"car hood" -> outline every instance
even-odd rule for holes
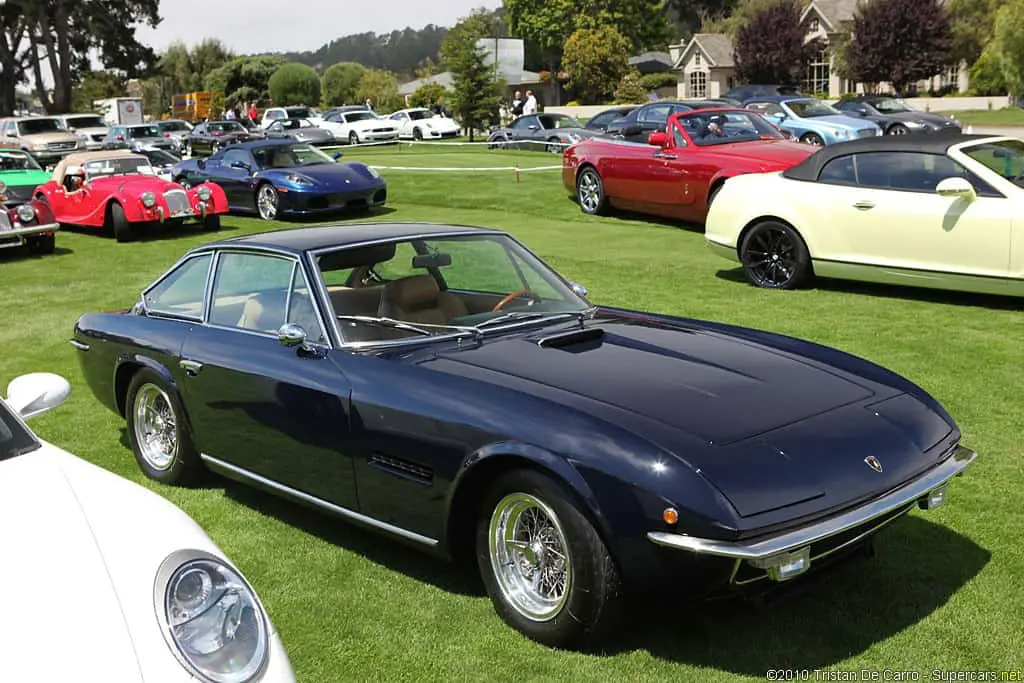
[[[44,184],[49,181],[52,174],[42,170],[13,170],[0,172],[0,182],[2,182],[9,188],[14,188],[26,186],[32,186],[33,189],[38,186]]]
[[[334,136],[330,132],[325,129],[313,128],[311,129],[305,129],[291,133],[298,139],[324,139]]]
[[[557,334],[552,330],[500,338],[446,353],[441,367],[475,366],[496,379],[512,377],[523,392],[597,415],[648,440],[700,473],[726,497],[742,518],[802,503],[820,512],[889,489],[936,463],[938,445],[954,428],[921,401],[892,387],[803,356],[701,326],[614,318],[588,324],[603,331],[599,344],[590,340],[572,343],[572,334],[551,345],[542,340]],[[866,456],[875,456],[885,464],[881,475],[865,463]]]
[[[867,128],[875,128],[875,123],[857,118],[841,115],[831,115],[827,116],[813,117],[800,120],[814,124],[819,124],[835,128],[840,128],[848,130],[859,130]]]
[[[132,194],[142,193],[146,191],[161,192],[174,189],[181,190],[179,186],[152,175],[134,174],[136,175],[118,175],[106,177],[96,177],[88,181],[89,188],[96,192],[112,193],[122,191]]]
[[[32,680],[41,672],[72,668],[77,672],[103,672],[107,681],[142,681],[142,677],[129,630],[103,556],[74,489],[56,459],[38,451],[0,462],[0,514],[5,521],[0,527],[0,542],[10,555],[0,566],[0,580],[5,587],[4,618],[0,624],[0,636],[5,648],[4,672],[12,680]],[[57,662],[51,659],[59,651]]]
[[[900,121],[922,122],[934,126],[952,126],[956,125],[952,118],[927,112],[921,112],[914,111],[910,112],[895,112],[883,114],[888,118]]]
[[[391,128],[397,130],[398,127],[396,122],[386,119],[366,119],[357,121],[346,123],[349,128],[361,131],[366,130],[386,128]]]
[[[771,140],[739,142],[705,146],[701,150],[705,153],[713,154],[718,157],[737,162],[749,161],[760,162],[762,166],[767,163],[775,170],[784,169],[797,164],[801,162],[814,153],[817,149],[808,145],[787,140]]]
[[[308,166],[262,171],[257,175],[264,176],[278,176],[297,175],[304,176],[320,184],[335,185],[350,183],[361,183],[376,182],[377,178],[373,178],[365,170],[365,164],[346,163],[326,163]]]
[[[40,144],[63,143],[72,142],[77,143],[77,138],[71,133],[62,131],[58,132],[52,132],[32,134],[22,136],[22,139],[33,144]]]

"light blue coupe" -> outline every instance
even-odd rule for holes
[[[882,135],[882,129],[876,124],[863,118],[846,115],[820,100],[807,97],[777,96],[745,101],[746,108],[759,112],[769,120],[801,142],[817,146],[834,144],[860,138]]]

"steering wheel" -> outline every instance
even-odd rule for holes
[[[492,308],[492,312],[496,312],[501,310],[508,304],[521,296],[530,294],[530,289],[522,289],[517,291],[516,291],[509,294],[502,299]]]

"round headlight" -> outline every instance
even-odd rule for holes
[[[239,573],[217,557],[197,551],[179,551],[166,559],[157,577],[156,596],[158,610],[168,643],[180,661],[201,680],[211,683],[245,683],[258,677],[265,666],[269,651],[269,631],[266,616],[253,590]],[[161,579],[169,573],[169,577],[162,586]]]
[[[148,208],[155,206],[156,200],[155,193],[148,191],[141,194],[140,198],[144,206]]]
[[[212,194],[210,189],[205,186],[200,186],[197,190],[197,195],[201,201],[205,201],[209,200]]]
[[[28,203],[19,205],[16,209],[16,213],[19,219],[23,224],[31,221],[36,217],[36,210]]]

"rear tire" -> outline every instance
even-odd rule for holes
[[[824,146],[824,142],[820,135],[813,133],[806,133],[800,138],[800,142],[813,146],[819,147]]]
[[[740,258],[747,278],[758,287],[773,289],[796,289],[806,282],[811,275],[811,262],[808,249],[799,234],[790,226],[777,221],[764,221],[752,227],[744,237],[740,249]]]
[[[194,482],[203,471],[202,463],[194,447],[181,404],[176,393],[159,374],[149,369],[142,369],[135,374],[129,384],[125,400],[125,415],[132,449],[138,464],[146,476],[164,484],[181,485]]]
[[[531,639],[552,647],[567,648],[587,647],[597,643],[616,619],[621,603],[622,592],[618,570],[599,534],[574,501],[571,493],[562,485],[544,474],[530,470],[514,470],[496,480],[485,497],[477,520],[476,557],[482,580],[497,612],[506,623]]]
[[[594,167],[586,167],[577,175],[577,197],[582,211],[589,215],[601,215],[607,212],[608,201],[603,186],[603,181]]]
[[[110,204],[108,209],[107,220],[105,227],[105,231],[114,236],[118,242],[128,242],[133,240],[134,236],[132,226],[125,216],[123,207],[115,201]]]

